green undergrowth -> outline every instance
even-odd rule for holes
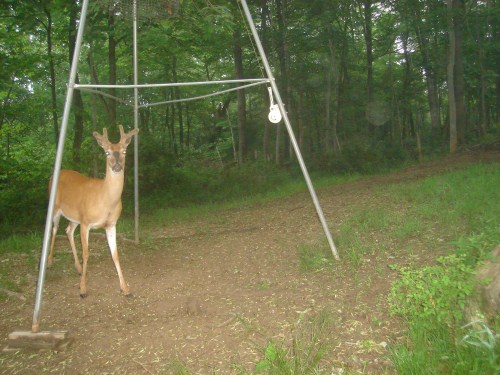
[[[437,258],[435,264],[425,265],[392,266],[399,274],[399,278],[392,284],[389,299],[392,314],[402,317],[407,323],[409,328],[407,342],[392,347],[392,359],[398,373],[425,374],[489,374],[500,373],[500,318],[486,319],[464,325],[464,311],[468,300],[475,290],[476,282],[474,278],[475,269],[500,242],[500,195],[498,189],[500,182],[498,165],[479,165],[460,171],[429,178],[410,186],[396,186],[391,188],[411,207],[408,212],[427,226],[438,226],[453,239],[448,243],[451,252]],[[432,247],[428,252],[432,259]]]

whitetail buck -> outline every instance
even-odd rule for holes
[[[70,221],[66,231],[72,250],[77,271],[81,274],[80,289],[80,297],[85,297],[87,293],[86,286],[86,276],[89,253],[88,249],[89,231],[95,228],[104,228],[111,253],[119,278],[121,291],[126,296],[131,296],[129,288],[124,279],[120,265],[116,241],[116,223],[120,216],[122,209],[121,197],[123,189],[126,150],[132,138],[139,130],[135,129],[125,134],[122,126],[119,125],[121,138],[119,143],[113,144],[108,140],[106,127],[103,131],[103,136],[94,131],[93,135],[106,154],[106,175],[103,180],[86,177],[72,170],[61,170],[55,203],[51,246],[48,261],[49,266],[53,263],[54,243],[61,215]],[[80,224],[80,230],[82,250],[83,269],[80,263],[74,241],[74,231]],[[49,190],[52,182],[52,178],[49,184]]]

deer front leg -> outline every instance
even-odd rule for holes
[[[66,229],[66,231],[74,257],[75,266],[77,270],[80,275],[82,274],[82,267],[79,260],[74,240],[74,233],[79,224],[71,221]]]
[[[88,250],[89,228],[85,225],[81,224],[81,231],[80,231],[82,247],[82,253],[83,267],[81,275],[80,288],[80,297],[85,298],[87,294],[86,289],[86,281],[87,265],[89,254]]]
[[[60,213],[56,213],[53,218],[53,222],[52,235],[51,242],[50,251],[48,259],[48,267],[52,266],[53,262],[54,250],[55,239],[57,232],[59,224],[60,217]]]
[[[123,294],[128,297],[132,297],[128,286],[124,279],[119,260],[118,252],[116,242],[116,228],[117,227],[114,226],[106,228],[106,234],[113,261],[115,265],[118,275],[120,284],[120,288]]]

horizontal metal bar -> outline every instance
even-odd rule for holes
[[[237,83],[260,82],[270,82],[269,78],[260,78],[256,79],[247,79],[229,80],[211,81],[189,82],[164,83],[158,84],[138,84],[120,85],[98,84],[75,84],[74,88],[78,89],[83,88],[122,88],[126,89],[139,88],[169,87],[190,86],[202,85],[221,84],[233,84]]]
[[[236,87],[211,93],[199,96],[181,99],[178,99],[160,102],[151,103],[139,105],[138,108],[144,108],[156,106],[181,102],[191,101],[203,99],[214,96],[220,95],[226,93],[259,85],[263,84],[268,83],[268,80],[260,80],[260,81],[241,86]],[[125,100],[98,90],[85,87],[78,87],[74,86],[79,90],[111,98],[125,105],[134,106],[133,102]]]

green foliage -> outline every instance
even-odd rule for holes
[[[26,234],[20,235],[15,234],[11,236],[4,240],[0,241],[0,255],[9,253],[24,254],[29,253],[36,250],[40,247],[42,237],[39,233],[34,232]]]
[[[480,260],[487,259],[494,247],[500,243],[500,229],[493,222],[493,225],[487,226],[481,232],[476,234],[474,233],[469,236],[462,236],[456,240],[449,243],[454,246],[458,255],[463,258],[465,264],[469,266],[476,266]]]
[[[320,313],[309,320],[299,321],[298,325],[290,346],[288,347],[282,343],[277,343],[270,340],[262,350],[263,359],[255,365],[255,373],[261,373],[282,375],[318,374],[323,373],[320,366],[320,362],[328,348],[324,341],[324,336],[330,324],[329,318],[326,313]]]
[[[463,330],[468,329],[468,331],[462,339],[460,344],[472,346],[483,352],[482,358],[487,358],[488,362],[495,371],[500,372],[500,334],[495,334],[483,321],[474,321],[462,327]]]
[[[388,228],[391,221],[388,211],[381,209],[361,209],[354,212],[342,222],[340,229],[336,236],[336,244],[339,249],[341,257],[347,259],[354,270],[358,270],[361,266],[365,255],[373,252],[374,248],[372,240],[373,235]]]
[[[172,361],[168,366],[169,373],[171,373],[177,375],[188,375],[192,374],[192,373],[184,362],[176,359],[177,360]]]
[[[397,185],[390,187],[391,192],[405,200],[410,209],[410,214],[419,221],[439,222],[449,228],[451,233],[458,237],[474,232],[479,233],[489,227],[494,228],[500,226],[500,218],[498,214],[500,210],[500,173],[498,173],[498,164],[477,164],[463,170],[452,172],[445,175],[430,177],[411,185]]]
[[[292,180],[287,172],[271,164],[265,163],[249,163],[242,166],[230,166],[223,168],[216,166],[205,166],[200,163],[190,162],[180,167],[171,168],[166,177],[159,176],[157,181],[165,180],[164,184],[157,184],[152,191],[156,193],[149,199],[145,197],[145,206],[156,207],[159,200],[163,206],[174,207],[183,207],[194,204],[207,204],[232,200],[237,198],[254,196],[278,190]]]
[[[379,173],[397,168],[411,160],[415,160],[409,154],[400,144],[388,142],[375,142],[371,140],[358,137],[353,137],[346,145],[340,154],[336,155],[322,155],[318,158],[313,160],[313,168],[340,174],[350,173],[373,174]]]
[[[300,261],[300,267],[303,271],[308,272],[319,272],[323,270],[327,267],[331,267],[333,263],[332,262],[332,256],[331,251],[327,243],[323,243],[319,245],[299,244],[297,248],[298,250]]]
[[[474,289],[474,281],[471,277],[474,271],[472,267],[465,265],[463,257],[455,255],[437,258],[438,265],[428,266],[418,269],[412,269],[408,267],[395,268],[400,272],[400,278],[393,283],[389,295],[389,300],[391,313],[402,316],[411,321],[420,320],[438,323],[449,326],[455,326],[462,318],[466,300]]]
[[[0,238],[18,232],[29,231],[39,226],[43,221],[43,211],[47,206],[47,189],[49,178],[51,174],[50,169],[51,160],[54,155],[53,149],[48,147],[47,143],[38,143],[34,138],[22,145],[5,160],[0,163],[0,218]]]
[[[445,186],[448,194],[465,199],[470,199],[480,206],[474,207],[466,202],[456,204],[459,208],[456,213],[456,221],[450,224],[464,223],[460,216],[470,211],[481,212],[489,220],[481,220],[482,226],[477,232],[461,236],[451,243],[455,249],[454,254],[438,258],[438,264],[417,269],[408,267],[395,268],[400,272],[400,278],[393,283],[390,291],[389,300],[391,312],[403,316],[409,323],[408,343],[393,348],[391,357],[398,373],[425,374],[429,373],[478,374],[491,374],[500,372],[500,336],[483,323],[477,322],[460,327],[466,300],[473,290],[476,281],[473,276],[475,268],[480,261],[486,259],[491,251],[500,241],[500,227],[492,214],[497,208],[496,203],[482,197],[480,192],[490,198],[497,193],[489,183],[483,183],[474,187],[475,182],[486,182],[481,174],[491,177],[488,172],[492,167],[486,168],[480,165],[461,172],[450,173],[445,176],[424,180],[433,187]],[[438,200],[447,198],[438,190],[429,204],[435,203],[434,212],[425,210],[436,220],[445,220],[449,217]],[[499,330],[498,320],[495,329]],[[454,205],[449,199],[447,204]],[[455,183],[446,185],[446,181]],[[461,183],[464,179],[468,184]]]
[[[464,331],[464,327],[455,333],[442,324],[429,325],[420,320],[410,322],[408,336],[409,342],[405,345],[397,345],[391,349],[391,359],[398,373],[419,375],[434,374],[496,374],[500,369],[499,356],[500,348],[498,336],[492,334],[486,339],[487,345],[483,345],[484,337],[479,341],[476,335],[485,335],[486,329]]]

